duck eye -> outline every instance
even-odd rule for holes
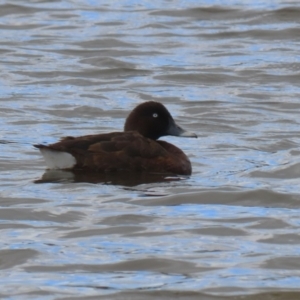
[[[155,112],[153,115],[154,118],[157,118],[158,116],[157,112],[156,114]]]

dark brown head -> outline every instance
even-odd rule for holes
[[[197,137],[197,135],[193,133],[184,130],[176,124],[174,120],[169,112],[164,105],[158,102],[150,101],[139,105],[130,113],[125,122],[124,131],[137,131],[144,136],[155,140],[162,136],[170,135],[174,136],[191,137]]]

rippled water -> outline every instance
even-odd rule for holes
[[[300,193],[299,189],[300,161],[299,81],[300,77],[300,7],[298,1],[175,1],[114,1],[72,0],[32,1],[0,1],[0,58],[1,62],[0,135],[0,223],[1,237],[0,260],[0,297],[14,299],[197,299],[300,299]],[[136,104],[146,100],[155,100],[164,103],[183,127],[198,134],[199,139],[164,138],[184,149],[192,161],[193,175],[189,178],[97,178],[80,174],[73,179],[70,173],[45,173],[45,163],[31,144],[53,142],[63,137],[121,130],[128,113]]]

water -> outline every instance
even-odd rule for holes
[[[299,81],[300,77],[300,37],[299,22],[300,8],[297,1],[154,1],[60,1],[0,1],[0,59],[1,63],[0,132],[0,246],[0,296],[4,299],[193,299],[299,299],[300,273],[300,193],[299,189],[300,161]],[[137,104],[146,100],[156,100],[165,104],[182,127],[197,133],[198,139],[163,138],[183,149],[192,161],[193,173],[192,177],[120,178],[97,178],[80,174],[74,179],[67,173],[45,173],[45,163],[31,144],[56,142],[62,136],[89,134],[122,130],[127,113]]]

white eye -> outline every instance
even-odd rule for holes
[[[157,118],[158,116],[157,112],[156,114],[155,112],[153,115],[154,118]]]

